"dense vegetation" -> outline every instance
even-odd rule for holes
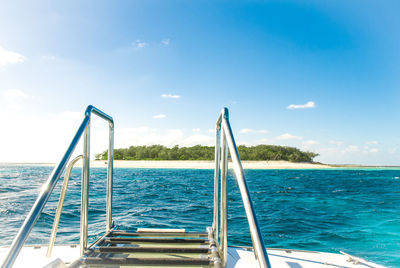
[[[131,146],[128,148],[114,149],[114,159],[117,160],[214,160],[214,146],[204,146],[198,145],[190,147],[180,147],[177,145],[171,148],[160,145],[153,145],[149,146]],[[260,145],[248,147],[241,145],[238,148],[241,160],[284,160],[294,162],[312,162],[313,160],[318,154],[310,152],[304,152],[296,148],[292,147],[269,145]],[[100,154],[96,154],[96,159],[107,160],[107,151]]]

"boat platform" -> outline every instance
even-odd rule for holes
[[[77,267],[117,267],[121,266],[138,267],[221,267],[221,262],[218,255],[216,245],[211,232],[186,232],[185,229],[144,229],[140,228],[137,232],[113,231],[96,242],[85,253],[85,257],[83,257]]]

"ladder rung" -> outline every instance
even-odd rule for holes
[[[195,239],[175,238],[145,238],[131,237],[127,238],[123,237],[107,237],[105,240],[106,243],[111,243],[115,244],[116,242],[120,243],[129,242],[146,242],[165,243],[205,243],[208,241],[205,239]]]
[[[187,258],[183,259],[163,258],[124,258],[112,257],[108,258],[94,257],[87,257],[83,260],[84,264],[107,265],[132,265],[136,264],[163,265],[210,265],[213,263],[207,258]]]
[[[99,247],[98,249],[94,249],[93,252],[96,253],[108,253],[141,252],[147,252],[168,253],[207,253],[209,252],[209,248],[207,246],[201,247],[182,248],[176,247],[172,248],[148,247],[121,247],[112,246],[108,247]]]
[[[153,228],[138,228],[137,231],[137,233],[144,233],[142,232],[151,233],[184,233],[187,231],[184,229],[171,229]]]
[[[152,237],[156,236],[167,237],[207,237],[209,233],[205,232],[195,232],[175,233],[168,233],[170,232],[163,233],[165,232],[158,233],[148,232],[132,233],[120,231],[115,231],[110,235],[114,236],[118,236],[141,237],[145,236]]]

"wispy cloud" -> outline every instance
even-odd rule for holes
[[[170,44],[170,39],[168,38],[166,38],[161,41],[162,44],[167,46],[168,45]]]
[[[28,96],[27,94],[22,91],[18,89],[9,89],[4,92],[4,97],[8,100],[14,101],[15,99],[22,98],[27,98]]]
[[[314,140],[305,140],[307,141],[303,141],[302,144],[306,146],[315,145],[319,144],[319,142]]]
[[[145,42],[139,39],[132,43],[132,44],[135,48],[139,49],[144,48],[148,46],[148,43]]]
[[[268,130],[257,130],[246,128],[244,128],[240,130],[239,133],[244,134],[252,133],[257,134],[267,134],[268,132]]]
[[[378,141],[367,141],[366,144],[373,145],[375,145],[379,143]]]
[[[268,138],[263,138],[255,141],[255,145],[262,144],[275,144],[275,143],[274,139]]]
[[[200,132],[200,128],[195,128],[191,130],[193,131],[191,132]]]
[[[56,56],[52,55],[45,55],[41,56],[41,59],[47,61],[53,61],[57,59]]]
[[[297,105],[298,104],[292,104],[288,106],[287,105],[287,109],[300,109],[315,108],[316,106],[314,102],[312,101],[310,101],[305,104],[301,104]]]
[[[2,68],[10,64],[23,63],[26,59],[26,57],[18,53],[11,51],[5,49],[0,46],[0,68]]]
[[[166,115],[164,114],[157,114],[159,115],[154,115],[153,118],[155,119],[159,119],[166,118]]]
[[[329,143],[334,145],[341,146],[344,144],[344,143],[345,142],[341,141],[330,140]]]
[[[360,150],[360,148],[358,146],[354,145],[350,145],[348,146],[343,150],[341,151],[344,153],[359,152]]]
[[[166,94],[162,94],[161,97],[163,98],[167,98],[178,99],[182,97],[180,95]]]
[[[214,144],[215,142],[215,137],[206,135],[198,134],[194,134],[186,138],[182,141],[182,144],[186,146],[192,146],[201,144],[202,145],[207,145],[209,146]]]
[[[302,138],[303,137],[293,135],[288,133],[284,133],[286,134],[283,134],[279,136],[276,137],[276,139],[281,140],[301,140]]]
[[[136,128],[123,128],[116,131],[116,137],[118,137],[118,142],[115,147],[126,147],[134,145],[147,145],[158,144],[170,147],[175,145],[184,146],[191,146],[200,144],[203,145],[213,145],[215,142],[215,137],[212,135],[205,135],[197,133],[185,133],[185,131],[181,129],[161,129],[151,128],[147,126]],[[105,143],[105,148],[107,145]]]
[[[13,109],[21,109],[23,106],[22,102],[24,98],[25,99],[26,99],[30,96],[18,89],[7,89],[3,94],[4,98],[6,101],[8,108]]]

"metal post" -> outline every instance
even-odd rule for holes
[[[113,177],[113,158],[114,136],[114,125],[111,121],[109,124],[109,140],[108,157],[107,178],[107,198],[106,203],[107,201],[106,210],[106,232],[109,232],[112,227],[112,199]]]
[[[56,213],[53,224],[53,226],[49,242],[49,244],[47,252],[46,257],[51,257],[52,251],[55,241],[59,223],[61,215],[65,197],[66,195],[68,184],[73,166],[78,161],[84,157],[81,155],[79,155],[72,160],[67,167],[66,173],[64,177],[64,180],[57,208]]]
[[[252,238],[254,251],[258,261],[261,268],[271,267],[265,247],[261,234],[258,222],[256,217],[255,212],[250,196],[249,190],[246,182],[244,177],[243,168],[240,160],[239,155],[235,141],[233,137],[233,133],[229,121],[228,114],[228,110],[226,109],[224,117],[222,120],[222,128],[226,138],[233,164],[233,168],[235,173],[237,182],[239,187],[245,210],[248,221],[250,232]]]
[[[222,262],[222,266],[225,267],[227,262],[227,184],[228,154],[226,141],[225,132],[222,128],[221,140],[222,138],[221,155],[221,162],[222,160],[221,167],[221,222],[220,249]]]
[[[82,170],[82,181],[81,204],[81,213],[80,234],[80,255],[83,256],[88,244],[88,214],[89,192],[89,187],[90,165],[90,126],[91,122],[89,121],[85,130],[84,135],[84,140],[83,157],[84,155]]]
[[[214,211],[213,228],[214,238],[217,244],[218,244],[219,221],[219,187],[220,155],[220,125],[217,125],[216,133],[215,154],[215,161],[214,182]]]

